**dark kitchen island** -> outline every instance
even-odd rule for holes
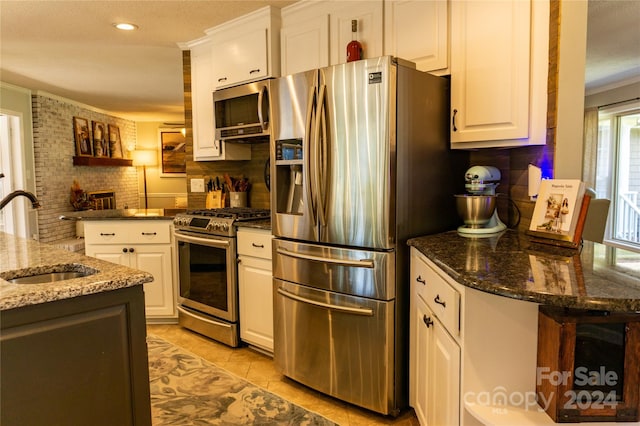
[[[0,233],[0,338],[1,394],[0,421],[1,425],[112,425],[151,425],[150,402],[143,284],[153,280],[151,274],[52,247],[48,245]],[[85,276],[53,282],[31,284],[9,282],[15,278],[65,272],[75,272]]]

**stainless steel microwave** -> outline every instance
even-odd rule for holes
[[[269,85],[268,80],[264,80],[215,91],[213,93],[215,139],[228,142],[247,143],[268,142],[270,133],[269,124]]]

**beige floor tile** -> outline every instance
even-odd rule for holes
[[[197,333],[192,332],[177,325],[160,325],[154,324],[147,327],[148,333],[156,335],[210,361],[220,367],[294,403],[304,408],[324,416],[342,426],[381,425],[408,426],[420,426],[412,409],[407,409],[396,418],[380,415],[344,402],[321,393],[283,376],[275,368],[272,358],[254,350],[248,347],[232,348],[219,343]]]

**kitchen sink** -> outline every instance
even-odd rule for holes
[[[97,270],[81,264],[61,264],[42,267],[38,267],[34,272],[34,268],[29,269],[17,270],[4,272],[0,274],[0,278],[4,279],[9,282],[15,284],[36,284],[51,283],[89,276],[95,274]]]

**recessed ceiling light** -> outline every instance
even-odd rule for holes
[[[121,30],[130,31],[138,29],[138,26],[134,24],[128,23],[116,23],[114,24],[113,24],[116,28]]]

